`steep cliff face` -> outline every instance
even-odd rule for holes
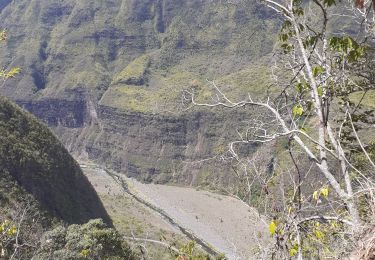
[[[84,100],[79,100],[73,101],[58,99],[47,99],[34,102],[32,101],[18,101],[18,104],[33,114],[37,117],[42,119],[48,126],[53,127],[62,126],[70,128],[77,128],[83,126],[86,118],[86,105]]]
[[[200,167],[193,167],[192,161],[198,161],[218,155],[225,143],[224,138],[235,135],[234,130],[240,119],[234,119],[232,112],[192,111],[181,105],[181,90],[192,87],[198,88],[204,96],[208,94],[206,79],[218,79],[226,90],[238,96],[249,92],[260,94],[263,90],[267,70],[262,62],[264,55],[271,51],[273,43],[273,33],[278,25],[264,7],[253,1],[237,1],[233,2],[192,0],[183,1],[161,0],[84,1],[62,0],[21,0],[4,3],[1,9],[0,21],[10,31],[7,47],[0,50],[2,66],[19,66],[24,70],[19,79],[3,86],[0,92],[15,100],[49,125],[74,155],[99,161],[146,180],[168,180],[174,175],[174,179],[194,182],[195,177],[186,177],[184,173],[193,172],[210,175]],[[211,167],[209,172],[223,171]]]
[[[99,106],[95,120],[91,120],[88,124],[81,128],[69,128],[61,125],[53,128],[70,150],[75,152],[76,157],[84,160],[88,159],[93,160],[143,181],[163,183],[168,182],[175,182],[187,185],[201,185],[214,187],[231,181],[231,177],[228,173],[231,162],[222,160],[228,147],[228,140],[233,140],[238,137],[235,129],[239,129],[244,126],[244,121],[250,118],[252,111],[245,109],[241,112],[220,110],[204,110],[178,116],[174,115],[154,115],[131,111],[125,111],[106,106]],[[249,153],[255,151],[256,146],[246,148],[237,146],[243,152]]]

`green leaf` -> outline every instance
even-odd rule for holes
[[[84,249],[79,253],[85,258],[90,254],[90,250],[88,249]]]
[[[296,90],[300,93],[302,93],[303,89],[303,84],[302,83],[298,83],[296,86]]]
[[[318,200],[319,196],[319,195],[318,191],[314,191],[313,195],[313,199]]]
[[[321,97],[322,97],[324,93],[323,89],[324,90],[322,86],[319,86],[317,90],[318,91],[318,95]]]
[[[337,5],[336,4],[335,0],[324,0],[323,3],[327,6],[329,7],[333,5]]]
[[[297,104],[299,105],[295,105],[292,110],[293,115],[294,117],[299,116],[301,116],[303,114],[304,110],[301,104]]]
[[[280,34],[279,37],[280,41],[285,42],[287,41],[289,37],[288,34]]]
[[[296,242],[291,249],[289,251],[290,256],[292,257],[296,255],[297,255],[299,246],[298,245]]]
[[[271,236],[275,235],[277,227],[276,223],[274,222],[276,221],[272,221],[269,226],[269,231]]]
[[[325,73],[325,69],[323,67],[319,66],[315,67],[313,69],[313,76],[315,77],[323,73],[324,71]]]
[[[289,44],[285,43],[281,45],[281,47],[284,51],[285,54],[289,53],[293,48],[293,46]]]
[[[19,74],[21,71],[22,70],[18,67],[14,67],[16,68],[12,68],[6,75],[6,78],[11,78],[15,77],[15,75]]]
[[[17,228],[14,224],[10,229],[8,229],[7,233],[9,236],[13,236],[17,234]]]
[[[326,188],[322,188],[320,191],[320,194],[326,198],[327,198],[329,194],[329,190],[328,187],[324,187]]]
[[[293,14],[295,14],[297,16],[303,16],[304,13],[303,8],[299,7],[294,9],[293,10]]]
[[[342,37],[333,37],[329,40],[329,44],[332,49],[340,53],[345,56],[347,56],[349,62],[354,62],[365,55],[365,46],[361,46],[352,38],[348,36],[344,36]]]
[[[324,234],[320,231],[319,230],[315,230],[314,233],[314,234],[318,240],[322,240],[324,238]]]
[[[290,256],[292,257],[296,255],[297,255],[298,251],[294,248],[291,248],[289,251]]]
[[[288,20],[287,20],[283,23],[281,31],[283,31],[289,29],[292,25],[292,23]]]

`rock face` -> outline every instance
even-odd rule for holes
[[[203,166],[202,160],[217,156],[224,151],[227,139],[236,135],[234,129],[249,111],[242,111],[234,116],[234,112],[186,110],[186,106],[181,106],[181,91],[191,87],[204,95],[208,93],[206,79],[217,79],[232,86],[224,89],[235,92],[237,97],[248,92],[261,93],[264,80],[262,57],[273,49],[273,33],[277,28],[277,22],[271,17],[266,8],[252,1],[237,1],[167,0],[80,1],[66,0],[21,0],[17,1],[5,1],[0,7],[0,20],[2,25],[8,29],[9,39],[0,51],[1,66],[20,66],[23,71],[20,77],[8,82],[1,88],[0,92],[14,100],[49,125],[71,152],[76,155],[103,163],[148,181],[168,181],[172,179],[188,183],[201,183],[207,181],[206,176],[227,171],[218,168],[209,163]],[[240,81],[231,80],[242,76]]]
[[[85,121],[86,111],[86,105],[84,100],[71,101],[59,99],[46,99],[48,100],[35,101],[37,102],[29,101],[18,101],[18,104],[33,114],[37,117],[43,120],[48,126],[52,127],[63,126],[69,128],[76,128],[83,127]]]
[[[127,175],[148,182],[177,182],[189,185],[196,184],[213,185],[229,181],[226,171],[228,165],[220,161],[220,156],[227,148],[227,140],[235,138],[233,129],[249,116],[250,111],[244,111],[240,114],[226,111],[201,111],[178,116],[172,115],[157,115],[147,114],[131,111],[125,111],[102,105],[95,110],[94,116],[85,122],[83,126],[71,127],[82,118],[86,118],[84,114],[78,115],[78,119],[62,117],[55,113],[56,120],[61,123],[53,128],[57,134],[64,142],[67,148],[72,151],[81,159],[90,159],[113,168],[118,171],[127,173]],[[234,118],[239,121],[227,120],[223,122],[223,118]],[[86,111],[85,114],[90,114],[87,108],[79,111]],[[247,151],[255,150],[255,147],[249,147]],[[51,99],[48,104],[54,104]]]

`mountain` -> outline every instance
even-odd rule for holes
[[[234,97],[241,97],[249,92],[256,96],[264,95],[268,76],[267,55],[272,50],[278,23],[269,10],[255,1],[187,0],[123,0],[119,1],[33,0],[3,1],[1,6],[0,22],[10,32],[6,47],[0,50],[1,66],[20,66],[24,71],[19,78],[4,85],[0,92],[14,100],[49,125],[68,149],[78,158],[92,160],[146,181],[209,185],[214,182],[228,182],[228,167],[217,167],[217,159],[227,148],[227,141],[236,137],[235,130],[253,111],[198,110],[183,104],[182,90],[194,88],[206,97],[211,93],[206,79],[214,80]]]
[[[45,125],[38,122],[36,118],[23,110],[4,97],[0,97],[0,199],[1,203],[0,216],[15,215],[14,211],[21,211],[25,208],[36,208],[39,213],[47,218],[53,218],[69,223],[82,224],[93,218],[102,218],[107,224],[112,225],[111,221],[94,189],[82,172],[79,166],[63,146]],[[32,217],[31,213],[26,216]]]

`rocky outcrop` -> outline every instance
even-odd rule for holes
[[[91,160],[143,181],[164,183],[169,182],[175,182],[187,185],[203,185],[207,186],[229,182],[231,178],[227,173],[230,169],[228,163],[221,161],[221,157],[228,148],[227,141],[236,138],[234,129],[242,124],[244,119],[249,117],[251,111],[245,110],[241,112],[217,110],[213,111],[197,111],[179,116],[169,115],[146,114],[121,110],[101,105],[89,113],[90,107],[88,103],[83,110],[81,104],[69,107],[70,103],[62,105],[63,101],[50,100],[39,103],[37,102],[24,104],[24,107],[29,109],[52,128],[69,149],[77,158]],[[245,152],[252,152],[257,147],[248,147]],[[83,118],[87,119],[82,124],[78,124]],[[69,109],[65,112],[56,110],[61,109]],[[49,120],[52,113],[54,120]]]
[[[85,100],[76,100],[76,101],[56,99],[45,99],[38,101],[17,101],[18,105],[19,105],[33,114],[40,119],[50,127],[54,127],[61,126],[71,128],[76,128],[83,127],[85,122],[86,114],[86,107]]]

